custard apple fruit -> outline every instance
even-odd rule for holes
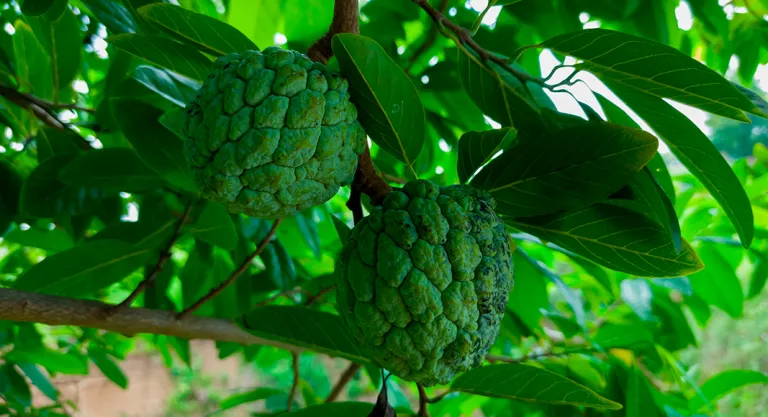
[[[487,193],[467,185],[440,187],[427,180],[415,180],[388,194],[382,203],[352,229],[338,259],[335,275],[337,286],[337,308],[354,336],[375,364],[404,379],[428,386],[448,383],[456,374],[481,365],[485,356],[497,337],[513,282],[512,245],[504,226],[494,211],[496,201]]]
[[[262,51],[248,51],[241,54],[230,54],[217,59],[199,91],[187,107],[184,130],[185,152],[203,196],[222,203],[232,212],[267,219],[286,217],[313,206],[326,202],[353,179],[359,155],[366,149],[366,134],[357,119],[357,109],[350,101],[347,80],[320,63],[314,63],[305,54],[270,46]]]

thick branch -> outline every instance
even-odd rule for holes
[[[220,319],[195,316],[189,316],[183,319],[177,319],[172,311],[138,308],[122,308],[110,317],[102,313],[115,306],[91,300],[75,299],[7,289],[0,289],[0,320],[39,323],[54,326],[60,325],[79,326],[105,330],[123,334],[159,334],[179,337],[192,340],[200,339],[235,342],[245,345],[255,344],[268,345],[299,352],[301,348],[280,342],[256,337],[244,331],[231,321]]]
[[[370,197],[372,204],[377,205],[381,203],[386,195],[392,191],[392,187],[379,175],[374,166],[370,154],[370,150],[366,145],[366,151],[358,158],[358,165],[352,185],[352,193],[348,202],[347,206],[353,213],[355,223],[356,225],[363,216],[360,198],[360,194],[364,193]]]
[[[333,55],[331,43],[333,36],[339,33],[359,33],[359,7],[358,0],[335,0],[334,11],[332,22],[327,33],[319,39],[309,48],[308,53],[309,58],[316,62],[326,63]]]
[[[251,255],[246,258],[239,268],[232,272],[228,279],[223,282],[197,301],[191,306],[179,313],[178,318],[181,319],[200,308],[204,304],[214,298],[230,285],[235,282],[235,280],[247,270],[251,263],[266,247],[270,242],[275,233],[277,228],[282,221],[282,219],[276,219],[273,224],[272,227],[268,233],[262,240],[255,251]]]
[[[332,402],[336,400],[346,386],[351,380],[361,367],[361,365],[356,363],[351,363],[348,367],[341,375],[338,381],[333,387],[332,391],[328,397],[326,398],[326,402]]]
[[[420,417],[430,417],[427,409],[429,401],[429,398],[427,394],[424,386],[420,384],[417,384],[419,395],[419,410],[417,416]]]

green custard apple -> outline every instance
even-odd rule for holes
[[[495,201],[488,193],[466,185],[439,187],[430,181],[415,180],[388,194],[381,204],[354,227],[339,256],[336,272],[338,310],[357,341],[377,365],[404,379],[428,386],[448,383],[456,374],[481,365],[498,334],[513,282],[512,244],[502,222],[494,212]]]
[[[230,54],[217,59],[195,98],[188,104],[184,129],[186,154],[203,197],[223,203],[232,213],[242,213],[256,218],[271,219],[285,217],[330,200],[341,187],[352,182],[357,165],[357,158],[366,148],[366,135],[357,118],[357,109],[350,101],[347,80],[322,64],[313,62],[305,54],[270,46],[262,51],[248,51],[241,54]]]

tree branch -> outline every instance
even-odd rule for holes
[[[339,396],[343,390],[346,386],[351,380],[361,367],[361,365],[356,363],[350,363],[346,370],[342,373],[338,381],[333,387],[331,392],[324,402],[334,402]]]
[[[158,274],[162,271],[165,264],[171,257],[171,250],[180,236],[181,229],[188,220],[193,204],[191,201],[187,206],[171,238],[166,247],[160,256],[157,263],[151,272],[136,288],[126,299],[107,313],[111,315],[121,309],[130,306],[135,299],[149,286],[153,284]]]
[[[381,203],[386,195],[392,191],[392,187],[378,174],[371,158],[370,149],[366,146],[365,152],[358,158],[358,165],[352,185],[350,198],[347,203],[347,207],[352,211],[355,225],[363,218],[362,205],[360,199],[362,192],[370,197],[372,204],[377,205]]]
[[[218,286],[214,288],[207,294],[201,298],[191,306],[179,313],[178,318],[181,319],[200,308],[204,304],[214,298],[230,285],[241,275],[247,270],[251,263],[266,247],[270,242],[282,220],[283,219],[276,219],[267,235],[262,240],[254,252],[244,260],[244,262],[223,282]]]
[[[0,288],[0,320],[39,323],[54,326],[60,325],[77,326],[104,330],[124,334],[159,334],[179,337],[190,340],[201,339],[233,342],[245,345],[255,344],[272,346],[300,353],[303,348],[280,342],[261,338],[248,333],[229,320],[195,316],[189,316],[179,320],[172,311],[141,308],[127,308],[121,309],[111,316],[107,316],[102,313],[115,306],[92,300],[76,299]]]
[[[431,28],[424,43],[416,50],[410,58],[407,67],[405,68],[405,72],[410,75],[411,69],[420,56],[424,54],[433,45],[437,38],[438,32],[438,27],[435,23]],[[448,4],[448,0],[442,0],[439,11],[444,14]]]
[[[327,33],[315,42],[309,49],[307,55],[314,61],[326,64],[333,55],[331,43],[333,36],[339,33],[359,33],[359,7],[358,0],[335,0],[333,17],[332,22]]]
[[[520,358],[513,358],[505,356],[493,355],[486,355],[486,360],[491,363],[499,362],[515,364],[537,359],[551,357],[567,356],[572,354],[581,353],[597,352],[601,350],[599,348],[586,346],[584,347],[571,349],[560,352],[549,351],[538,353],[529,354]]]
[[[430,417],[427,409],[429,401],[429,399],[425,389],[422,384],[417,384],[419,395],[419,410],[417,416],[420,417]]]
[[[300,380],[299,354],[294,352],[292,355],[293,381],[287,403],[286,411],[289,412],[291,411],[294,400],[296,396],[298,387]]]

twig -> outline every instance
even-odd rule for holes
[[[440,401],[446,397],[449,393],[455,392],[449,389],[443,392],[444,393],[439,394],[432,398],[427,398],[427,402],[431,404],[436,403]]]
[[[338,381],[333,387],[331,392],[325,401],[326,403],[335,401],[338,398],[342,391],[351,380],[361,367],[361,365],[356,363],[350,363],[346,370],[342,373]]]
[[[566,356],[573,354],[579,353],[596,352],[601,350],[595,347],[585,347],[581,348],[577,348],[559,352],[550,351],[530,354],[520,358],[514,358],[497,355],[486,355],[486,360],[491,363],[499,362],[515,364],[542,358]]]
[[[282,220],[283,219],[276,219],[273,224],[269,232],[263,239],[253,253],[245,259],[245,260],[227,279],[204,296],[192,305],[177,315],[178,319],[182,319],[199,308],[204,304],[214,298],[230,285],[241,275],[247,270],[251,263],[266,247],[270,242]]]
[[[288,400],[286,410],[288,412],[290,412],[295,398],[300,380],[299,354],[294,352],[292,354],[293,380],[293,381]]]
[[[430,30],[425,41],[413,54],[410,58],[407,67],[405,68],[405,72],[410,75],[410,72],[412,67],[421,55],[422,55],[433,45],[437,38],[438,30],[437,25],[434,25]],[[439,11],[444,14],[448,4],[448,0],[442,0]]]
[[[332,22],[327,33],[315,42],[309,49],[307,54],[309,58],[316,62],[326,63],[333,55],[331,43],[333,36],[339,33],[359,33],[359,7],[358,0],[335,0],[333,17]]]
[[[480,28],[482,21],[490,9],[495,6],[498,0],[490,0],[486,7],[480,14],[473,24],[471,34],[474,36]]]
[[[419,395],[419,410],[417,416],[420,417],[430,417],[427,409],[428,403],[428,396],[424,387],[422,384],[417,384]]]
[[[173,234],[164,250],[161,254],[154,268],[126,299],[109,311],[109,316],[121,309],[131,305],[134,300],[149,286],[153,284],[157,276],[163,269],[165,264],[171,257],[171,250],[180,236],[182,228],[188,220],[194,202],[190,202],[187,206]]]
[[[332,291],[337,287],[333,286],[332,286],[321,290],[315,295],[310,295],[307,299],[305,305],[305,306],[309,306],[313,304],[322,298],[323,296]]]
[[[431,5],[428,0],[411,0],[428,13],[431,18],[437,23],[452,31],[456,36],[456,38],[452,38],[458,46],[465,45],[469,46],[484,62],[490,61],[500,66],[515,77],[522,83],[533,82],[547,88],[550,87],[541,79],[517,70],[509,65],[510,60],[493,54],[480,46],[472,37],[470,31],[458,25],[450,20],[446,16]]]

